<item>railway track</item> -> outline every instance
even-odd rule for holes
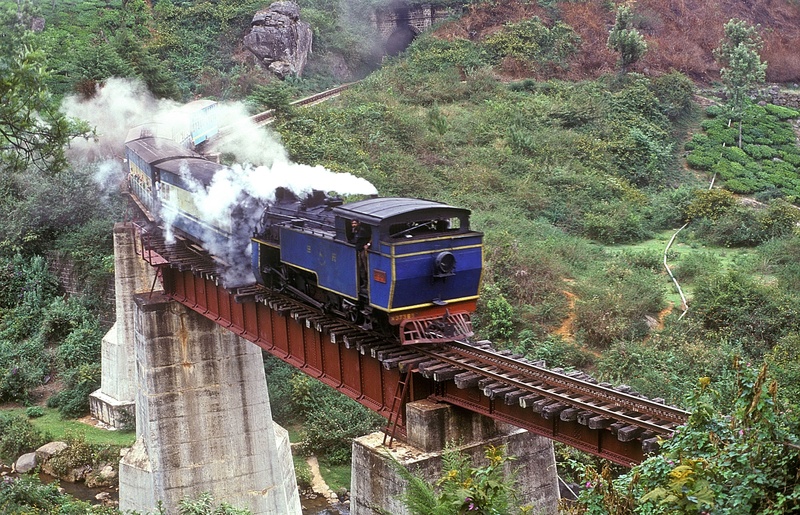
[[[354,83],[349,83],[310,96],[290,103],[291,106],[297,107],[310,106],[324,101],[339,95],[343,91],[351,87]],[[252,116],[250,120],[258,126],[262,126],[271,123],[275,118],[275,111],[271,109]]]

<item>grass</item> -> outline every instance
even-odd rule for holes
[[[323,461],[319,462],[320,473],[325,481],[332,491],[337,492],[342,489],[350,490],[351,480],[351,464],[333,465]]]
[[[45,414],[40,417],[28,419],[36,428],[49,435],[55,440],[64,440],[67,434],[83,434],[87,443],[101,445],[110,445],[126,447],[131,446],[135,440],[135,431],[111,431],[86,424],[78,420],[62,419],[57,409],[43,408]],[[5,413],[26,417],[25,408],[11,408],[1,410]]]
[[[691,256],[702,254],[711,256],[718,261],[718,271],[725,271],[733,268],[755,252],[753,248],[733,248],[700,244],[686,237],[689,233],[683,230],[675,239],[668,255],[667,263],[675,274],[675,269],[681,260],[685,260]],[[663,253],[676,230],[672,229],[658,233],[654,238],[631,245],[617,245],[607,248],[612,252],[630,251],[635,252],[657,252],[663,259]],[[667,300],[676,306],[680,306],[681,302],[680,297],[672,282],[664,272],[665,281],[669,282],[666,296]],[[693,285],[691,280],[684,280],[676,273],[676,278],[687,297],[691,295]]]

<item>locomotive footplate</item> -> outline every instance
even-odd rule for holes
[[[446,315],[426,318],[416,318],[403,321],[400,325],[400,336],[402,345],[425,343],[441,343],[468,339],[474,334],[469,313],[458,313],[454,314],[444,313]]]

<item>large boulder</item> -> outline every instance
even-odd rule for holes
[[[61,441],[54,441],[41,446],[35,451],[37,459],[39,463],[44,463],[54,456],[68,448],[68,443]]]
[[[296,3],[289,1],[274,2],[270,7],[255,14],[251,23],[251,30],[244,38],[244,46],[257,57],[260,64],[282,79],[290,75],[300,76],[305,66],[312,47],[312,32],[309,24],[300,20],[300,8]]]
[[[36,453],[34,452],[24,454],[17,459],[14,465],[13,469],[16,473],[23,474],[33,471],[37,467]]]

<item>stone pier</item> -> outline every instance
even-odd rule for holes
[[[218,501],[249,510],[254,514],[302,514],[287,432],[273,424],[261,352],[259,348],[180,304],[155,293],[135,295],[136,409],[136,442],[120,462],[120,511],[154,512],[160,500],[168,513],[175,513],[179,500],[196,498],[206,491]]]
[[[515,476],[520,503],[532,506],[535,514],[556,515],[559,496],[558,482],[552,441],[548,439],[454,406],[423,400],[406,405],[408,439],[403,442],[395,441],[391,450],[382,445],[384,433],[374,433],[355,440],[353,446],[351,497],[351,515],[373,515],[381,510],[394,515],[407,515],[408,511],[398,498],[406,487],[406,481],[399,477],[387,451],[398,462],[412,472],[434,482],[442,476],[441,452],[449,444],[472,458],[473,466],[485,464],[484,454],[487,445],[506,445],[506,455],[516,458],[507,465],[506,477]]]
[[[135,361],[133,331],[133,319],[134,313],[133,294],[148,291],[152,288],[155,271],[137,254],[134,227],[130,224],[117,223],[114,227],[114,247],[116,322],[103,338],[101,350],[101,387],[90,395],[90,411],[94,417],[111,427],[120,429],[133,427],[135,387]]]

